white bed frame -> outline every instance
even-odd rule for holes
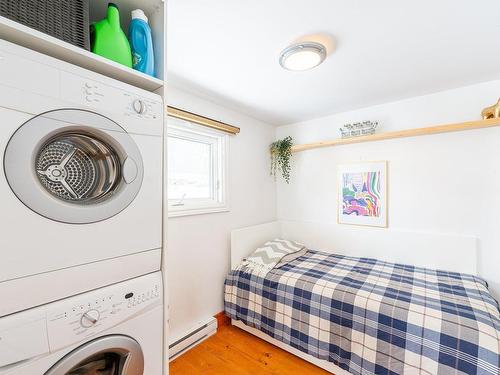
[[[450,234],[349,226],[338,225],[331,223],[323,223],[288,221],[276,221],[259,225],[231,231],[231,269],[237,267],[243,258],[247,256],[265,242],[278,237],[297,241],[305,244],[308,248],[346,255],[366,257],[436,269],[440,269],[477,275],[478,237],[468,235]],[[254,328],[247,326],[240,321],[232,320],[232,324],[336,375],[348,375],[349,373],[330,362],[313,357],[283,343]]]

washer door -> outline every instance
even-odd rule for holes
[[[140,345],[133,339],[127,336],[117,335],[98,338],[79,347],[68,354],[47,371],[44,375],[143,375],[144,369],[144,357]]]
[[[68,109],[48,112],[33,118],[22,125],[10,139],[5,151],[4,168],[7,180],[14,193],[26,206],[42,216],[61,222],[79,224],[96,222],[112,217],[127,207],[139,192],[143,177],[143,163],[139,149],[126,131],[113,121],[103,116],[89,111]]]

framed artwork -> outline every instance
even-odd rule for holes
[[[338,189],[339,193],[338,210],[338,224],[345,224],[383,227],[387,227],[387,161],[380,161],[378,162],[369,162],[346,164],[340,165],[338,171]]]

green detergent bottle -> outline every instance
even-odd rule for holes
[[[131,48],[127,37],[121,28],[120,23],[120,17],[119,10],[116,4],[109,2],[107,12],[107,17],[100,21],[93,23],[90,28],[91,36],[91,44],[92,52],[126,66],[132,68],[132,57]]]

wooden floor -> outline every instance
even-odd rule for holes
[[[170,363],[170,375],[246,375],[250,374],[255,375],[261,374],[266,375],[272,374],[277,375],[325,375],[329,373],[281,349],[234,326],[227,325],[219,328],[217,333]]]

